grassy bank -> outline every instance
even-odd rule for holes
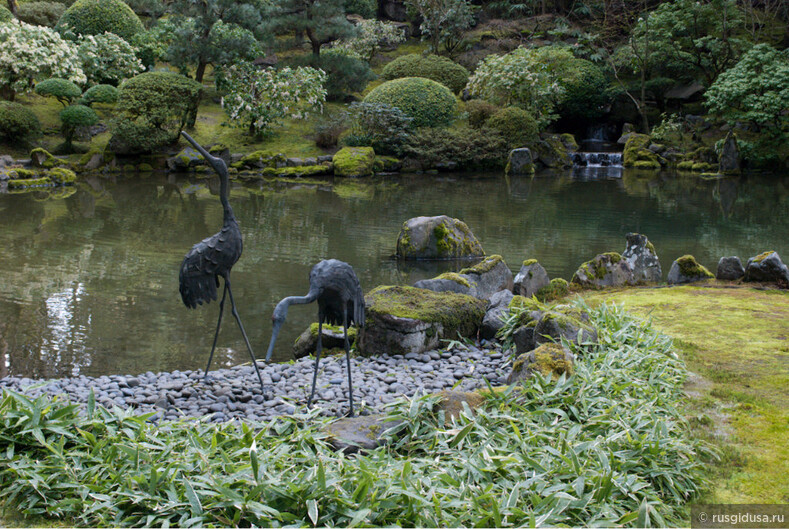
[[[693,419],[697,432],[720,447],[723,459],[712,466],[713,485],[706,500],[712,503],[789,503],[789,292],[717,285],[707,286],[686,286],[666,288],[643,288],[590,294],[586,298],[592,303],[603,301],[621,303],[628,311],[651,318],[656,328],[675,338],[675,346],[693,372],[701,376],[689,382],[686,411]]]

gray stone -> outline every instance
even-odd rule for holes
[[[524,147],[511,150],[508,156],[508,161],[506,167],[506,173],[512,175],[530,175],[534,173],[534,160],[530,149]]]
[[[513,341],[518,354],[532,350],[536,347],[535,332],[535,327],[533,326],[524,325],[518,328],[513,334]]]
[[[585,315],[577,314],[566,314],[555,312],[550,312],[543,315],[538,322],[534,330],[534,339],[536,345],[554,342],[558,342],[563,338],[568,341],[576,344],[581,343],[596,342],[598,337],[595,329],[585,321],[583,321]]]
[[[509,312],[509,304],[514,296],[509,290],[501,290],[491,296],[490,303],[482,322],[479,334],[482,339],[490,339],[494,338],[497,332],[502,328],[504,324],[503,320]]]
[[[650,243],[645,235],[634,233],[629,233],[626,237],[627,242],[625,251],[622,253],[622,257],[630,266],[632,270],[634,283],[647,283],[660,282],[662,278],[662,269],[658,258],[654,250],[654,246]]]
[[[667,279],[667,284],[682,284],[701,281],[716,277],[705,267],[697,262],[692,255],[686,255],[679,258],[673,262],[668,274]]]
[[[716,279],[723,280],[728,280],[732,281],[740,279],[745,275],[745,270],[739,257],[735,256],[730,256],[728,257],[722,257],[719,261],[716,272]]]
[[[470,285],[464,284],[461,281],[447,278],[437,277],[437,278],[421,280],[414,283],[413,287],[429,290],[436,292],[450,292],[468,295],[471,295],[472,289]]]
[[[745,275],[744,280],[750,282],[766,282],[789,283],[789,269],[782,261],[779,255],[774,251],[767,251],[757,256],[749,258],[745,270]]]
[[[514,361],[512,370],[506,382],[512,384],[522,383],[533,375],[536,370],[545,376],[550,375],[555,379],[563,375],[570,376],[573,372],[574,356],[557,343],[548,343],[540,346],[536,349],[522,354]]]
[[[628,261],[622,258],[620,254],[613,252],[598,255],[592,260],[581,265],[572,277],[572,282],[587,287],[600,288],[598,287],[622,286],[634,283],[634,278],[633,271]]]
[[[534,144],[535,150],[535,159],[545,167],[556,168],[572,167],[573,163],[570,155],[560,136],[553,134],[542,134],[542,140]]]
[[[399,258],[408,259],[442,259],[476,257],[485,256],[482,246],[466,224],[461,220],[442,215],[433,217],[416,217],[408,220],[404,223],[398,236],[396,253]]]
[[[3,154],[4,155],[0,155],[0,167],[4,167],[13,165],[14,164],[14,160],[12,156]]]
[[[514,278],[513,291],[516,294],[531,298],[538,290],[550,284],[550,279],[545,269],[535,260],[530,260],[524,261],[519,272]]]
[[[444,274],[433,279],[416,281],[414,287],[440,292],[451,292],[469,295],[481,299],[488,299],[500,290],[512,290],[512,273],[501,256],[493,255],[487,257],[476,265],[462,270],[458,274],[452,273]]]
[[[718,160],[719,166],[719,172],[723,174],[738,174],[741,170],[741,158],[736,138],[730,130],[727,134],[721,149]]]

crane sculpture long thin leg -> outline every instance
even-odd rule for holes
[[[224,304],[228,288],[225,280],[224,286],[223,293],[219,306],[219,313],[217,325],[214,338],[212,348],[209,357],[207,365],[205,371],[204,380],[208,381],[208,373],[217,342],[220,328],[223,316],[223,312]]]
[[[265,391],[265,387],[253,352],[248,338],[246,334],[239,316],[233,296],[229,278],[225,278],[225,283],[228,294],[229,293],[233,315],[239,327],[252,360],[252,363],[257,374],[262,390]]]
[[[322,350],[322,325],[324,318],[322,311],[319,311],[319,318],[318,337],[316,349],[316,358],[311,391],[310,395],[308,399],[307,408],[311,407],[312,402],[316,388],[316,384],[319,366],[320,359]]]
[[[346,360],[348,376],[349,398],[350,413],[350,417],[354,417],[353,394],[352,377],[351,373],[350,352],[350,347],[348,337],[347,310],[347,308],[344,312],[344,338],[346,354]]]

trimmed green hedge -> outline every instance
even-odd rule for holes
[[[5,7],[0,5],[0,23],[4,22],[8,22],[15,19],[14,18],[14,17],[10,10],[9,10]]]
[[[66,8],[64,4],[58,2],[42,1],[38,1],[20,4],[17,13],[18,18],[22,21],[30,24],[50,27],[54,27],[65,12]]]
[[[486,121],[486,125],[491,128],[500,132],[510,145],[515,146],[522,146],[537,139],[538,138],[539,130],[537,122],[529,112],[518,107],[510,106],[497,111]]]
[[[6,101],[0,101],[0,139],[12,141],[20,141],[40,135],[41,131],[40,123],[36,115],[28,108],[18,103]]]
[[[81,99],[81,104],[89,106],[94,103],[115,104],[118,99],[119,90],[114,86],[106,84],[100,84],[92,87],[85,91]]]
[[[126,3],[120,0],[78,0],[65,11],[58,24],[57,28],[63,32],[72,31],[76,34],[94,35],[109,32],[113,33],[128,41],[133,35],[144,30],[143,25],[139,18]]]
[[[58,78],[50,78],[36,84],[35,89],[36,93],[43,96],[50,96],[54,97],[65,106],[73,100],[82,94],[82,90],[73,82],[66,79]]]
[[[457,105],[457,100],[450,90],[445,86],[437,82],[425,78],[415,77],[406,77],[385,82],[374,89],[364,98],[364,102],[371,103],[382,103],[399,108],[406,114],[414,119],[413,125],[417,127],[433,127],[447,124],[454,118]]]
[[[421,77],[433,80],[446,86],[455,93],[459,92],[466,86],[470,73],[462,66],[445,57],[434,55],[409,54],[396,58],[385,66],[382,72],[383,77],[390,80],[407,77]]]

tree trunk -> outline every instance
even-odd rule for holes
[[[200,83],[202,83],[206,68],[207,64],[206,62],[200,61],[196,70],[195,75],[195,80]]]
[[[17,0],[7,0],[8,9],[11,11],[14,16],[17,16],[18,4]]]
[[[0,87],[0,97],[3,99],[14,102],[15,98],[15,91],[9,86]]]

